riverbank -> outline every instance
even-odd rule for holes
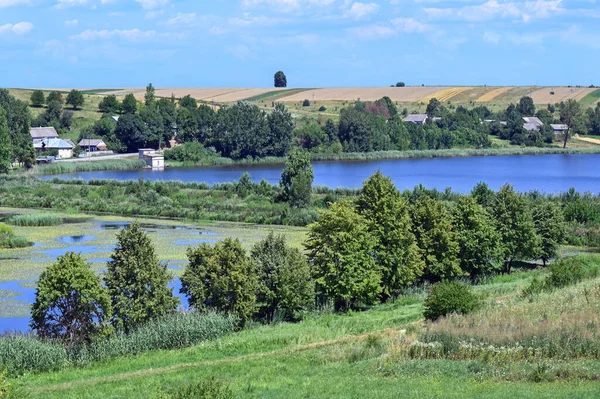
[[[76,162],[58,162],[47,165],[36,166],[28,172],[34,175],[47,175],[71,173],[94,171],[119,170],[143,169],[146,165],[144,161],[137,159],[123,159],[101,160],[92,160],[87,159]]]

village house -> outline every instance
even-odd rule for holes
[[[105,151],[107,150],[107,146],[105,142],[101,139],[82,139],[78,144],[82,151],[87,152],[92,152]]]
[[[524,124],[523,126],[525,130],[530,131],[540,131],[540,130],[544,124],[539,118],[535,117],[523,117]]]
[[[405,122],[420,125],[424,125],[428,119],[428,115],[426,114],[410,114],[412,115],[407,115],[404,119]]]
[[[72,158],[73,156],[74,143],[69,140],[65,140],[58,138],[45,138],[38,140],[34,140],[33,144],[35,149],[38,154],[46,152],[52,152],[56,151],[58,158]]]
[[[550,126],[553,128],[554,134],[565,134],[569,129],[568,125],[564,124],[551,124]]]
[[[35,127],[30,129],[30,133],[32,140],[53,139],[55,139],[59,137],[54,127]]]

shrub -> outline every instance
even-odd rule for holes
[[[164,391],[156,395],[157,399],[233,399],[234,395],[230,387],[226,384],[218,380],[213,377],[202,381],[181,386],[177,389]]]
[[[327,111],[327,108],[325,106],[321,106],[318,110],[320,111],[318,112],[323,112]]]
[[[424,303],[425,308],[424,317],[429,320],[435,320],[443,316],[453,313],[465,314],[474,311],[477,306],[477,298],[473,292],[471,287],[459,281],[443,281],[432,286]]]
[[[4,224],[0,223],[0,248],[21,248],[29,246],[29,243],[26,238],[22,237],[15,236],[12,228]]]
[[[305,99],[302,104],[303,107],[309,107],[311,104],[309,100],[307,99]]]
[[[599,267],[600,265],[593,261],[591,257],[572,257],[574,258],[564,259],[554,262],[550,267],[551,274],[548,278],[547,283],[549,287],[559,288],[574,284],[585,279],[596,277],[599,273]]]

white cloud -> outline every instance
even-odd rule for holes
[[[456,8],[424,8],[424,10],[432,19],[453,20],[464,20],[474,22],[488,21],[495,19],[507,19],[520,20],[528,22],[534,19],[542,19],[565,12],[565,9],[561,7],[562,0],[541,0],[517,2],[489,0],[484,3]]]
[[[290,21],[288,19],[269,17],[261,15],[262,16],[253,16],[249,13],[245,13],[242,18],[238,17],[230,18],[229,23],[234,26],[242,27],[253,26],[271,26]]]
[[[357,19],[361,19],[368,16],[372,14],[376,14],[379,10],[379,5],[372,3],[365,3],[355,2],[344,14],[350,17]]]
[[[4,8],[12,6],[29,4],[30,2],[30,0],[0,0],[0,8]]]
[[[74,26],[78,25],[78,20],[76,19],[72,19],[74,20],[66,20],[65,23],[66,26]]]
[[[396,18],[391,21],[394,26],[395,26],[397,30],[406,33],[422,33],[427,31],[431,29],[431,26],[421,22],[417,21],[412,18]]]
[[[134,0],[138,3],[145,9],[152,9],[164,6],[168,4],[170,0]]]
[[[249,47],[245,45],[241,44],[240,45],[230,46],[225,47],[225,51],[233,56],[237,58],[244,59],[251,55],[251,53]]]
[[[320,8],[328,6],[336,2],[338,0],[243,0],[242,3],[245,8],[250,8],[260,6],[267,6],[275,11],[284,12],[298,12],[308,8]]]
[[[88,3],[88,0],[58,0],[56,6],[58,8],[65,8],[75,6],[79,6],[84,5]]]
[[[30,32],[34,27],[33,23],[25,22],[21,22],[14,24],[8,24],[0,25],[0,34],[9,33],[11,32],[18,35],[23,35]]]
[[[178,12],[176,16],[168,20],[167,20],[166,24],[169,25],[191,25],[195,23],[197,18],[197,17],[196,13],[182,13]]]
[[[122,39],[128,41],[139,41],[153,38],[157,36],[157,32],[153,30],[148,30],[146,31],[137,29],[123,30],[89,30],[89,29],[70,37],[72,39],[84,40],[88,41],[93,40],[107,40],[115,38]]]
[[[483,36],[483,40],[489,43],[494,44],[498,44],[500,41],[500,37],[497,33],[491,32],[485,32]]]
[[[358,27],[348,29],[347,31],[353,36],[360,39],[373,39],[390,37],[396,34],[394,30],[386,26],[378,25],[369,25]]]

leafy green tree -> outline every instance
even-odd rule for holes
[[[186,108],[191,111],[192,111],[196,110],[197,106],[197,100],[193,98],[189,95],[187,95],[180,99],[179,106],[182,108]]]
[[[411,222],[408,210],[408,204],[393,184],[390,178],[385,177],[379,170],[364,183],[357,204],[358,213],[362,215],[367,221],[369,231],[376,240],[375,253],[377,262],[382,274],[382,293],[385,298],[398,295],[401,289],[414,284],[423,273],[424,263],[420,255],[413,232],[411,230]]]
[[[496,230],[492,219],[482,206],[477,203],[473,197],[461,197],[452,212],[453,227],[457,235],[457,239],[459,246],[459,252],[458,256],[460,263],[460,267],[463,272],[468,273],[471,278],[492,272],[497,264],[501,259],[501,248],[500,237]]]
[[[545,200],[543,203],[536,204],[533,208],[533,221],[537,234],[540,238],[540,243],[538,257],[543,261],[544,267],[550,259],[556,258],[559,254],[560,244],[564,243],[565,229],[563,212],[557,204]]]
[[[73,89],[67,96],[66,100],[66,104],[71,105],[74,109],[78,109],[82,107],[85,101],[85,99],[83,95],[80,91]]]
[[[172,278],[167,269],[167,265],[160,262],[156,254],[155,248],[150,238],[137,222],[117,233],[117,246],[112,254],[104,280],[112,302],[113,314],[111,321],[116,328],[127,332],[139,324],[161,317],[174,311],[179,303],[178,299],[173,296],[172,289],[167,287]]]
[[[73,112],[69,111],[63,111],[59,119],[60,127],[64,129],[69,129],[72,127],[73,117]]]
[[[125,146],[127,151],[131,152],[135,152],[140,148],[145,148],[149,144],[150,140],[146,124],[140,115],[134,114],[125,114],[120,117],[118,121],[114,132],[115,138],[121,142]]]
[[[135,97],[132,93],[128,93],[123,100],[123,101],[121,105],[121,109],[124,114],[133,114],[137,113],[137,101]]]
[[[103,98],[99,104],[99,111],[105,114],[119,114],[121,105],[116,96],[117,95],[108,95]]]
[[[236,159],[251,157],[262,157],[268,155],[273,155],[268,152],[270,148],[274,148],[279,145],[268,140],[271,139],[280,139],[271,137],[269,124],[265,112],[255,105],[243,102],[239,102],[231,106],[225,107],[219,110],[216,123],[213,130],[213,138],[212,143],[217,150],[224,156]]]
[[[521,115],[526,116],[534,116],[536,112],[536,108],[534,102],[532,98],[528,96],[525,96],[520,99],[518,104],[517,106],[517,110]]]
[[[319,221],[309,226],[308,238],[305,246],[308,252],[308,258],[313,267],[313,274],[315,278],[317,293],[324,298],[333,300],[337,311],[344,311],[357,306],[361,303],[371,304],[377,300],[381,292],[381,273],[375,260],[374,254],[376,239],[369,233],[367,220],[357,213],[351,204],[344,202],[332,204],[330,209],[322,212]]]
[[[240,317],[243,324],[250,319],[255,310],[257,278],[255,269],[238,239],[225,238],[227,239],[220,241],[213,247],[205,243],[195,248],[190,247],[187,251],[189,262],[181,279],[182,285],[180,292],[187,297],[190,305],[200,310],[213,310],[232,313]]]
[[[425,319],[433,321],[441,317],[454,313],[461,314],[465,314],[473,312],[478,307],[478,298],[473,292],[472,287],[459,281],[442,281],[431,286],[424,304],[425,309],[423,315]]]
[[[437,117],[441,117],[444,112],[445,112],[445,108],[441,102],[436,98],[432,98],[429,102],[426,109],[426,114],[427,114],[429,118]]]
[[[164,140],[165,134],[164,130],[165,128],[162,118],[162,116],[158,109],[157,104],[153,102],[146,106],[140,111],[140,116],[144,122],[145,126],[145,131],[148,137],[147,140],[147,144],[153,148],[160,148],[166,144]]]
[[[267,153],[276,156],[284,156],[288,151],[290,147],[293,133],[295,127],[295,123],[290,112],[286,109],[285,105],[279,103],[275,105],[274,110],[269,114],[267,118],[270,130]]]
[[[327,144],[329,140],[325,132],[315,123],[310,122],[294,130],[295,134],[300,145],[303,148],[310,150],[317,147],[321,145]]]
[[[310,155],[307,151],[297,148],[293,148],[289,153],[286,162],[286,166],[283,171],[281,176],[280,185],[282,188],[282,200],[288,202],[291,206],[298,207],[306,207],[310,202],[312,187],[312,183],[314,179],[314,175],[312,166],[310,162]]]
[[[58,339],[64,342],[69,349],[80,345],[89,344],[95,336],[107,330],[107,323],[111,316],[111,307],[110,298],[106,289],[102,285],[99,277],[91,268],[90,264],[85,261],[80,254],[69,252],[63,256],[58,257],[57,261],[42,272],[37,283],[36,297],[32,309],[31,329],[36,330],[38,336],[43,339]]]
[[[530,259],[534,258],[537,252],[538,244],[538,239],[532,217],[523,198],[516,193],[511,185],[507,184],[501,187],[494,200],[490,209],[496,226],[496,230],[500,235],[502,244],[502,256],[504,260],[504,273],[510,273],[514,259]]]
[[[187,108],[179,108],[177,111],[177,117],[178,139],[184,142],[190,142],[198,139],[198,134],[199,132],[197,119],[195,115]]]
[[[49,93],[47,97],[46,102],[49,103],[53,101],[57,101],[61,104],[64,104],[64,99],[62,93],[58,91],[53,91]]]
[[[196,118],[198,126],[198,140],[203,143],[209,142],[212,138],[212,130],[214,125],[216,121],[216,114],[214,110],[209,106],[205,104],[201,104],[197,109],[195,113]]]
[[[311,269],[304,256],[298,249],[287,247],[284,236],[271,233],[264,239],[253,246],[251,253],[251,258],[255,265],[258,275],[257,301],[261,309],[260,313],[265,315],[269,321],[278,313],[286,320],[297,320],[303,312],[308,311],[314,303],[314,281],[312,280]]]
[[[279,88],[283,88],[287,87],[287,80],[286,76],[283,71],[278,71],[274,76],[274,87]]]
[[[438,281],[463,275],[458,257],[460,249],[451,221],[451,216],[444,204],[424,194],[416,202],[411,210],[414,234],[416,238],[417,244],[421,251],[425,265],[423,279],[430,281]]]
[[[398,110],[396,106],[393,102],[388,96],[385,96],[375,102],[376,105],[384,105],[388,111],[389,117],[390,118],[392,118],[398,115]]]
[[[471,190],[471,195],[476,202],[484,208],[488,208],[492,203],[495,196],[494,191],[490,189],[488,185],[484,182],[480,182]]]
[[[568,129],[565,135],[564,139],[563,148],[566,148],[568,140],[571,134],[571,130],[579,123],[582,116],[581,106],[577,101],[573,99],[569,99],[566,103],[561,103],[560,108],[560,118],[561,122],[567,125]]]
[[[154,103],[156,98],[155,95],[155,89],[152,84],[150,82],[146,88],[145,99],[145,106],[149,106]]]
[[[30,100],[33,107],[42,107],[46,101],[44,93],[42,90],[35,90],[31,95]]]
[[[177,112],[177,107],[175,102],[170,99],[166,98],[162,98],[156,101],[156,106],[161,116],[163,122],[164,128],[163,127],[164,138],[163,142],[167,142],[175,135],[177,126],[176,120]]]
[[[403,82],[397,82],[395,86],[398,87],[405,87],[405,83]]]
[[[35,152],[30,134],[30,111],[26,102],[18,100],[10,94],[8,90],[4,89],[0,89],[0,108],[4,109],[10,135],[12,147],[12,157],[27,168],[32,167],[35,163]]]
[[[595,109],[589,108],[587,112],[588,126],[588,130],[589,134],[594,135],[600,135],[600,103],[597,103]]]
[[[46,110],[42,116],[46,124],[51,124],[55,121],[59,121],[63,111],[63,107],[61,103],[55,100],[48,103]]]
[[[0,108],[0,173],[8,173],[11,167],[13,159],[11,139],[8,127],[6,116],[4,109]]]

